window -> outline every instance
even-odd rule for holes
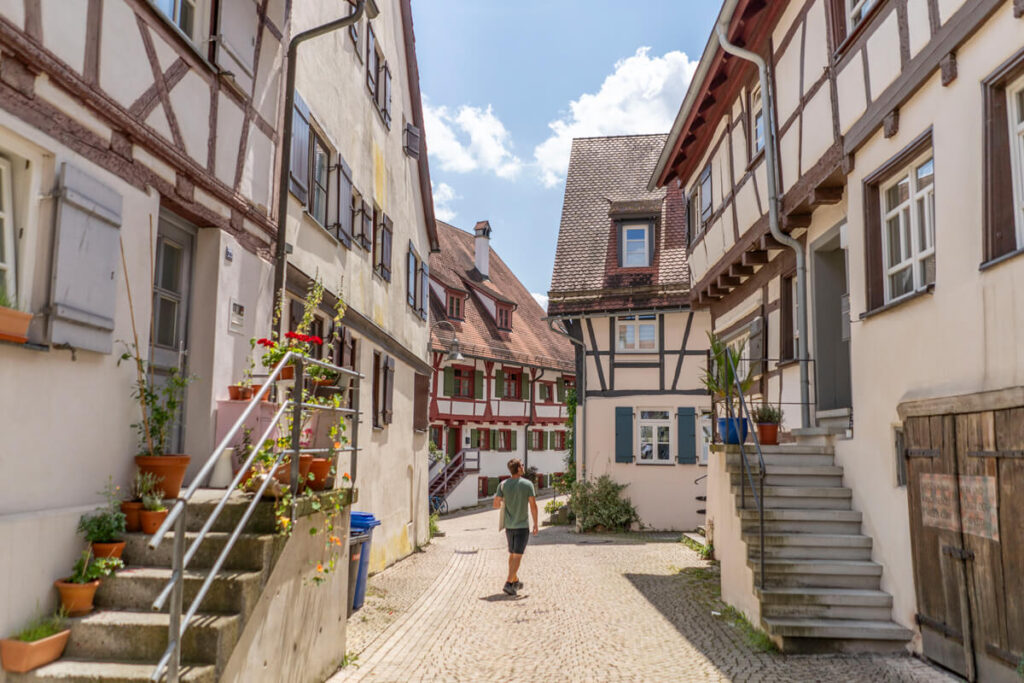
[[[637,447],[639,454],[638,464],[672,463],[672,425],[671,412],[666,409],[641,409],[639,413],[638,426],[638,442]]]
[[[509,429],[496,430],[497,439],[496,450],[501,451],[512,451],[515,447],[514,433]]]
[[[419,280],[420,260],[413,247],[410,241],[407,264],[407,302],[416,312],[419,301],[417,288]]]
[[[885,303],[924,288],[935,281],[934,162],[930,154],[920,158],[882,187],[883,207],[882,225],[884,233],[882,239],[885,274]]]
[[[360,21],[352,23],[349,27],[349,35],[355,48],[355,53],[360,62],[363,61],[363,56],[360,47]]]
[[[499,329],[508,331],[512,328],[511,320],[512,312],[510,308],[503,306],[496,306],[497,322],[497,326]]]
[[[357,241],[365,250],[370,250],[373,244],[374,224],[374,212],[370,205],[356,193],[353,195],[353,211],[358,213],[358,216],[354,216],[354,229],[357,233]]]
[[[9,162],[0,156],[0,294],[4,294],[14,307],[18,305],[17,297],[15,263],[15,230],[13,222],[12,185],[11,167]]]
[[[701,212],[701,222],[707,222],[713,211],[712,183],[711,172],[711,164],[709,163],[705,168],[700,177],[699,184],[699,189]]]
[[[366,57],[367,69],[366,78],[368,90],[375,100],[377,95],[378,71],[380,67],[380,54],[377,48],[375,34],[371,24],[367,21],[367,32]]]
[[[553,394],[552,385],[549,383],[540,383],[538,391],[538,401],[545,403],[551,403],[553,400]]]
[[[453,389],[452,396],[459,398],[474,398],[473,386],[474,378],[474,372],[472,368],[459,366],[453,368]]]
[[[552,446],[552,450],[566,450],[566,431],[551,432]]]
[[[442,427],[433,424],[430,428],[430,440],[432,444],[438,448],[442,448],[442,440],[443,432]]]
[[[195,40],[195,22],[197,14],[197,4],[196,0],[154,0],[155,6],[166,16],[191,40]]]
[[[699,424],[700,428],[700,437],[699,464],[703,465],[707,465],[709,456],[710,446],[713,441],[713,418],[711,413],[703,410],[700,414]]]
[[[621,267],[647,267],[651,265],[652,257],[651,251],[652,239],[651,232],[652,224],[646,221],[642,223],[622,223],[620,228],[621,232],[620,241],[622,248]]]
[[[546,433],[542,430],[534,430],[530,432],[530,449],[534,451],[540,451],[547,450],[547,442]]]
[[[328,174],[330,153],[324,142],[315,131],[311,131],[310,137],[311,147],[311,167],[309,175],[311,182],[311,191],[309,195],[308,209],[311,216],[319,223],[325,226],[327,222],[328,182]]]
[[[448,301],[447,312],[449,317],[454,319],[461,320],[463,319],[462,312],[462,298],[456,294],[448,294]]]
[[[617,339],[616,350],[622,352],[657,352],[657,321],[655,315],[641,315],[637,316],[618,317],[617,322]]]
[[[846,8],[847,34],[850,33],[861,24],[873,7],[877,4],[876,0],[845,0]]]
[[[391,267],[393,224],[390,218],[383,213],[375,204],[373,210],[374,240],[373,246],[374,264],[374,272],[379,275],[386,281],[391,282]]]
[[[750,102],[750,108],[751,114],[750,125],[751,157],[755,156],[763,150],[765,142],[765,129],[764,116],[761,91],[760,86],[756,86],[752,92]]]
[[[1007,88],[1007,103],[1010,138],[1009,142],[1013,181],[1013,201],[1016,244],[1017,249],[1024,248],[1024,76]]]
[[[393,410],[392,411],[394,386],[395,360],[376,349],[373,354],[373,385],[372,406],[373,410],[372,423],[374,428],[382,428],[392,422]]]
[[[501,370],[498,385],[498,398],[517,400],[522,399],[522,386],[523,380],[521,371]]]

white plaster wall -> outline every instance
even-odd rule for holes
[[[867,44],[869,79],[872,99],[877,99],[892,82],[899,76],[901,68],[898,21],[896,12],[890,12],[888,17],[881,23],[868,40]]]
[[[931,31],[927,3],[915,2],[910,2],[907,4],[908,16],[909,44],[911,57],[913,57],[931,40]]]
[[[801,166],[805,172],[813,166],[833,143],[832,112],[829,88],[823,85],[818,91],[807,103],[803,116],[802,132],[803,136]]]
[[[830,57],[827,46],[827,32],[824,0],[817,0],[808,11],[806,17],[806,29],[804,49],[804,88],[805,92],[820,76],[829,63]]]
[[[84,71],[84,65],[86,34],[85,30],[88,2],[55,2],[51,1],[41,3],[42,30],[44,46],[80,74]]]
[[[850,60],[836,76],[840,129],[844,135],[864,112],[867,105],[865,91],[863,61],[855,58]]]

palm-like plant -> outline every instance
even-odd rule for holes
[[[752,369],[748,366],[747,372],[741,376],[739,371],[740,361],[745,350],[745,342],[741,342],[736,348],[731,348],[716,334],[708,332],[711,357],[701,382],[715,399],[723,401],[728,408],[732,407],[732,414],[738,417],[738,408],[739,392],[747,393],[752,385],[753,381]]]

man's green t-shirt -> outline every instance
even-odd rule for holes
[[[504,498],[504,525],[506,529],[520,529],[529,528],[529,515],[528,502],[530,497],[535,497],[534,485],[527,479],[520,477],[518,478],[509,478],[499,485],[496,495]]]

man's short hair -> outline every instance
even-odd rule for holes
[[[518,474],[522,468],[522,462],[517,458],[513,458],[508,461],[507,466],[511,474],[514,475]]]

